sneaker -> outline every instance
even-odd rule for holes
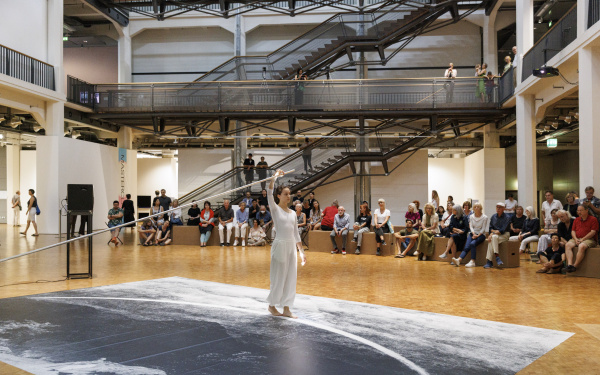
[[[568,266],[566,271],[569,273],[575,272],[576,271],[576,267],[572,266],[574,265],[570,265]]]
[[[418,251],[414,251],[412,255],[414,256],[418,256],[419,254],[419,252]]]
[[[357,247],[355,253],[357,255],[358,255],[362,252],[360,252],[360,248],[358,247]]]
[[[470,260],[465,266],[465,267],[469,267],[469,268],[477,266],[476,265],[474,260]]]
[[[235,240],[233,244],[233,246],[238,246],[238,240]]]
[[[440,257],[438,258],[445,259],[447,258],[447,254],[443,254],[438,256]]]
[[[246,246],[245,241],[246,240],[242,240],[241,246],[244,247]]]
[[[346,255],[346,250],[344,249],[342,249],[342,255]]]
[[[222,247],[226,245],[224,243],[220,243],[221,248]]]
[[[382,246],[386,246],[387,244],[385,240],[382,242]]]
[[[499,266],[503,265],[503,263],[499,256],[497,256],[496,259],[497,266]]]
[[[339,251],[336,247],[332,252],[331,250],[331,254],[338,254],[339,252]]]
[[[456,258],[452,258],[451,263],[452,264],[456,265],[458,267],[460,264],[460,260]]]
[[[485,269],[488,269],[493,267],[493,265],[492,261],[488,260],[487,260],[486,264],[482,267]]]
[[[352,237],[354,238],[351,240],[351,242],[356,243],[357,242],[357,238],[356,237]]]
[[[379,251],[377,251],[376,254],[377,256],[381,256],[381,252]]]
[[[228,241],[225,245],[228,247],[230,247],[230,243]]]

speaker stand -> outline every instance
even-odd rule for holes
[[[87,237],[88,245],[87,249],[88,253],[88,271],[81,273],[72,273],[70,268],[71,242],[67,243],[67,255],[66,259],[67,279],[73,279],[92,278],[92,265],[93,245],[93,241],[92,237]],[[75,211],[67,210],[67,223],[70,225],[73,216],[77,216],[78,215],[87,217],[87,235],[92,233],[93,220],[93,216],[92,211]],[[70,234],[71,232],[68,228],[67,233],[67,240],[70,240]]]

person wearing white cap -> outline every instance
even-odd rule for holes
[[[502,201],[496,204],[496,214],[492,215],[489,222],[489,227],[487,240],[488,242],[487,261],[483,268],[490,269],[493,265],[493,257],[495,256],[497,265],[500,266],[503,264],[499,256],[499,244],[508,241],[510,235],[508,228],[511,219],[504,213],[505,205]]]

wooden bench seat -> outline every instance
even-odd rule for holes
[[[600,247],[594,247],[586,250],[585,256],[582,262],[578,267],[577,271],[571,273],[567,273],[567,276],[584,277],[596,278],[600,278]],[[575,260],[578,249],[575,248],[573,251],[573,260]]]
[[[507,241],[499,245],[499,255],[503,263],[504,263],[503,268],[510,268],[519,267],[520,265],[519,242]],[[442,261],[449,263],[453,257],[457,257],[461,254],[449,254],[447,258],[444,259],[438,258],[446,249],[448,239],[443,237],[436,237],[435,240],[434,260]],[[486,259],[488,244],[487,240],[477,246],[476,251],[477,254],[475,262],[476,266],[485,266],[487,259]],[[470,250],[462,261],[461,259],[461,265],[467,264],[471,259]],[[494,258],[493,262],[496,267],[496,261]]]
[[[200,246],[200,232],[198,226],[187,226],[173,226],[172,234],[173,244],[175,245],[179,245]],[[219,235],[218,228],[219,227],[215,226],[212,231],[207,246],[219,246]],[[235,240],[235,228],[232,232],[230,243],[232,245]],[[246,232],[246,238],[249,232],[249,227]],[[226,238],[226,228],[224,234]]]
[[[314,252],[331,252],[333,249],[330,238],[329,239],[331,231],[310,231],[308,237],[308,250]],[[372,255],[376,255],[376,241],[374,232],[368,232],[363,234],[361,250],[361,254]],[[395,255],[395,247],[393,241],[394,239],[392,234],[383,234],[387,245],[381,247],[381,251],[382,255]],[[351,242],[354,232],[352,229],[348,234],[346,251],[349,253],[354,254],[358,243]],[[342,240],[341,236],[336,237],[336,242],[340,251],[342,248]]]

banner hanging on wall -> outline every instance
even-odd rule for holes
[[[118,161],[119,159],[120,177],[120,182],[119,201],[121,207],[124,200],[125,200],[126,180],[127,154],[127,149],[119,148],[118,150],[119,154]]]

